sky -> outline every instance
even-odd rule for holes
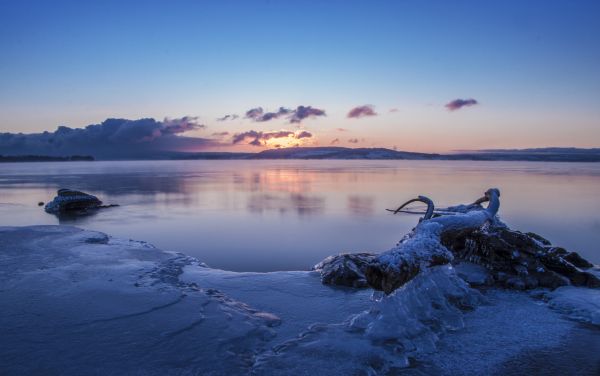
[[[91,150],[101,144],[103,154],[127,145],[145,150],[220,151],[258,151],[272,147],[311,146],[384,147],[410,151],[433,152],[498,148],[521,148],[556,146],[599,147],[600,143],[600,1],[284,1],[56,1],[0,0],[0,154],[33,152],[51,154]]]

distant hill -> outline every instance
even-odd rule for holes
[[[487,161],[501,160],[508,161],[544,161],[577,162],[600,162],[600,148],[591,149],[563,148],[526,149],[518,150],[492,150],[468,151],[451,154],[440,154],[418,153],[391,150],[384,148],[356,148],[334,147],[293,147],[295,148],[272,149],[253,154],[247,155],[243,159],[363,159],[394,160],[464,160]]]
[[[508,153],[519,154],[523,153],[530,154],[592,154],[600,154],[600,148],[586,148],[564,147],[548,147],[544,148],[537,148],[515,149],[487,149],[479,150],[476,152],[489,153]]]
[[[417,153],[391,150],[384,148],[356,148],[334,147],[294,147],[290,148],[274,149],[267,150],[251,155],[249,159],[414,159],[436,159],[441,156],[435,154]]]

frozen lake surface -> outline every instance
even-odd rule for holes
[[[392,246],[416,224],[417,217],[409,215],[394,216],[385,211],[420,193],[432,198],[438,207],[475,201],[488,187],[499,187],[502,193],[501,218],[519,230],[536,232],[558,245],[577,252],[594,263],[600,263],[600,164],[513,162],[433,161],[306,161],[302,160],[239,161],[127,161],[0,164],[0,225],[11,226],[48,224],[67,224],[108,233],[118,237],[145,240],[165,250],[182,252],[195,257],[214,268],[238,271],[307,270],[327,256],[344,251],[384,251]],[[83,218],[58,218],[45,212],[36,203],[50,201],[58,189],[63,187],[81,190],[96,195],[106,203],[116,203],[121,205]]]
[[[0,371],[1,375],[247,375],[515,375],[532,374],[555,375],[597,375],[600,363],[598,332],[600,321],[600,290],[566,286],[553,291],[520,292],[498,289],[474,290],[459,278],[450,264],[430,267],[387,297],[368,289],[354,289],[321,285],[318,273],[301,271],[263,273],[223,271],[207,268],[185,255],[161,251],[144,242],[129,241],[68,226],[33,226],[29,227],[0,227]]]

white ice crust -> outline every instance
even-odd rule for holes
[[[442,374],[455,374],[459,368],[463,374],[490,373],[491,368],[526,350],[559,345],[576,323],[564,319],[563,313],[598,326],[600,291],[566,286],[546,295],[548,304],[522,293],[494,291],[484,296],[461,279],[455,269],[448,265],[429,268],[387,297],[365,290],[323,286],[315,272],[234,273],[204,267],[198,260],[181,254],[162,251],[144,242],[115,239],[101,233],[65,226],[0,227],[0,373],[8,375],[35,374],[87,375],[121,374],[146,375],[275,375],[384,374],[426,363]],[[425,247],[436,247],[426,237],[411,239],[415,257]],[[436,225],[432,223],[430,235],[436,234]],[[475,346],[467,351],[465,342]],[[511,325],[510,331],[501,327]]]

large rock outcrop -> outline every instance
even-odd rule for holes
[[[489,275],[483,279],[489,284],[515,289],[527,289],[539,287],[555,288],[567,285],[600,288],[600,278],[586,270],[594,266],[576,253],[552,245],[549,241],[534,233],[525,233],[508,228],[497,216],[500,204],[500,192],[496,189],[490,189],[479,199],[472,204],[455,206],[436,211],[431,200],[423,196],[409,201],[392,212],[400,213],[409,202],[420,201],[426,203],[428,207],[418,225],[393,248],[380,254],[359,253],[331,256],[315,266],[315,270],[320,271],[323,283],[359,287],[367,285],[388,294],[403,285],[425,269],[438,265],[466,262],[481,265]],[[489,201],[487,209],[480,205]]]

